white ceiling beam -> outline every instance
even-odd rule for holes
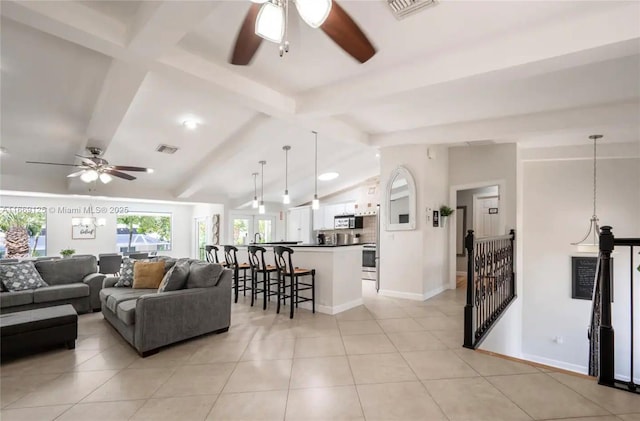
[[[180,2],[174,1],[152,2],[142,2],[130,31],[130,40],[127,46],[128,49],[147,59],[157,59],[180,42],[184,36],[209,15],[216,6],[218,2],[206,1],[196,1]]]
[[[444,52],[404,66],[397,66],[370,76],[361,76],[309,91],[296,98],[298,113],[315,117],[347,113],[354,108],[365,107],[373,103],[392,100],[398,95],[409,95],[417,90],[439,84],[565,56],[579,52],[628,41],[633,42],[637,53],[637,43],[640,38],[640,26],[638,22],[640,2],[620,2],[606,11],[598,14],[584,14],[530,30],[517,32],[507,37],[489,39],[480,44],[472,45],[465,49]],[[552,63],[545,63],[543,71],[550,72],[566,65],[560,60]],[[604,58],[595,56],[590,61],[600,61]]]
[[[263,114],[258,114],[243,125],[237,130],[229,135],[221,145],[203,156],[201,160],[193,165],[193,171],[186,175],[184,179],[174,191],[175,197],[183,199],[191,197],[206,186],[209,181],[215,177],[215,172],[219,169],[221,165],[227,163],[237,155],[244,153],[251,144],[251,135],[254,131],[259,129],[261,124],[267,121],[269,117]]]
[[[491,119],[426,127],[410,130],[372,136],[372,144],[379,147],[391,146],[401,144],[447,144],[490,139],[495,140],[507,140],[514,141],[524,137],[547,133],[560,133],[573,130],[587,130],[591,128],[596,129],[604,127],[640,127],[640,104],[634,101],[622,103],[580,108],[511,116],[502,118]]]

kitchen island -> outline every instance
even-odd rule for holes
[[[361,273],[362,261],[362,245],[358,244],[352,245],[324,245],[304,244],[290,245],[283,245],[292,248],[294,252],[292,258],[294,266],[302,268],[316,270],[316,311],[322,313],[333,315],[363,304],[362,295]],[[275,265],[273,249],[274,243],[267,243],[263,244],[255,244],[266,248],[265,259],[267,264]],[[249,261],[246,252],[246,246],[238,246],[238,262]],[[299,304],[300,308],[311,309],[311,302]]]

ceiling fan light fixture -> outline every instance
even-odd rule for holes
[[[86,170],[80,177],[83,182],[88,183],[95,181],[99,178],[99,175],[97,171],[93,170]]]
[[[106,184],[110,183],[113,179],[114,178],[110,175],[106,173],[101,173],[99,176],[100,181],[105,184]]]
[[[256,35],[275,43],[281,43],[284,35],[285,25],[285,16],[283,7],[282,7],[270,2],[265,2],[261,7],[256,19],[255,30]]]
[[[329,15],[332,7],[332,0],[296,0],[295,3],[299,14],[306,23],[313,28],[318,28],[323,24]]]

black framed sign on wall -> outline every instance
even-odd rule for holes
[[[572,266],[572,276],[571,280],[572,286],[572,298],[577,299],[592,300],[596,276],[598,258],[590,256],[571,256]],[[612,295],[612,302],[613,300],[613,293]]]

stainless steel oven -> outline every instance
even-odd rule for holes
[[[377,270],[376,266],[377,261],[376,257],[377,249],[376,245],[364,245],[362,253],[362,279],[365,280],[377,281]]]

